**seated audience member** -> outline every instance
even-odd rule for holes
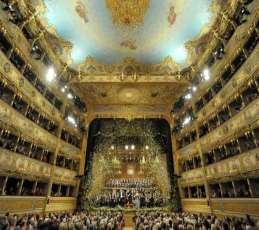
[[[150,229],[161,229],[169,230],[174,229],[178,230],[182,229],[183,230],[188,229],[186,230],[198,229],[205,230],[209,229],[214,230],[230,230],[234,229],[236,230],[257,229],[257,224],[259,227],[259,220],[256,225],[248,215],[246,218],[230,218],[226,217],[222,219],[216,217],[212,215],[200,215],[188,213],[176,213],[154,212],[138,212],[133,218],[133,222],[135,230]]]
[[[124,218],[122,212],[87,212],[66,213],[62,213],[56,214],[52,213],[46,216],[41,216],[37,214],[25,214],[19,218],[15,215],[11,215],[7,214],[4,216],[0,216],[0,229],[14,229],[35,230],[39,229],[40,230],[55,230],[62,229],[66,230],[70,229],[77,230],[85,229],[102,230],[111,229],[122,230],[124,226]]]

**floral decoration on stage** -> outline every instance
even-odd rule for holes
[[[96,138],[96,145],[94,149],[92,164],[92,169],[90,186],[87,195],[89,198],[95,196],[102,191],[108,178],[116,178],[120,177],[124,161],[129,159],[126,155],[131,155],[130,151],[116,150],[115,146],[124,147],[125,141],[130,143],[132,139],[137,140],[138,144],[136,147],[137,157],[134,158],[134,153],[131,159],[135,159],[140,167],[140,177],[153,178],[154,186],[157,187],[164,196],[168,197],[170,192],[170,184],[166,160],[166,154],[162,148],[158,140],[157,140],[159,136],[151,123],[145,122],[125,121],[118,124],[115,120],[114,122],[103,122],[101,126],[102,131],[97,133]],[[110,149],[112,145],[115,149]],[[148,149],[144,148],[148,145]]]

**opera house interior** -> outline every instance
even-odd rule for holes
[[[35,0],[0,0],[0,229],[69,229],[111,230],[133,229],[140,230],[203,229],[259,229],[259,0]]]

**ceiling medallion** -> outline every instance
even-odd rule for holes
[[[106,0],[106,3],[108,8],[111,12],[113,21],[113,23],[118,25],[121,26],[137,26],[144,23],[144,17],[148,8],[150,4],[150,0]]]

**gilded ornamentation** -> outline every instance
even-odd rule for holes
[[[210,166],[206,166],[206,174],[208,178],[219,178],[223,176],[230,176],[234,174],[240,174],[247,171],[247,170],[252,171],[257,169],[258,167],[258,161],[256,161],[256,158],[258,149],[256,149],[242,154],[238,156],[225,160],[220,163],[216,163]]]
[[[19,87],[25,86],[24,85],[24,79],[22,77],[19,81]]]
[[[19,132],[23,133],[24,138],[30,140],[34,140],[34,143],[41,146],[47,146],[51,150],[55,149],[58,138],[43,129],[39,129],[39,126],[33,122],[29,120],[19,113],[5,103],[0,101],[0,108],[1,106],[0,115],[0,119],[1,117],[0,123],[10,128],[14,128],[15,130],[19,130]],[[66,141],[61,141],[61,145],[60,152],[63,153],[68,153],[72,157],[77,157],[79,150],[79,149],[72,145],[65,142]]]
[[[4,71],[7,73],[9,73],[11,69],[11,67],[9,63],[5,63],[4,66]]]
[[[84,81],[84,79],[89,77],[89,75],[93,76],[96,75],[98,76],[103,75],[107,80],[107,76],[111,77],[112,76],[119,76],[123,75],[132,76],[135,74],[138,76],[162,76],[163,79],[165,79],[165,76],[171,76],[175,78],[182,81],[188,77],[183,76],[179,71],[180,68],[178,64],[173,61],[172,57],[168,56],[161,63],[157,64],[146,64],[138,62],[133,58],[125,58],[121,63],[113,64],[102,64],[97,61],[93,57],[88,57],[82,65],[80,65],[80,72],[79,70],[80,75],[73,75],[71,81],[72,82]],[[180,76],[179,79],[176,77]]]
[[[75,10],[80,18],[82,18],[85,23],[89,22],[88,16],[87,15],[87,11],[85,6],[82,1],[78,0],[76,3],[76,5]]]
[[[14,153],[10,151],[3,149],[0,148],[0,162],[1,170],[6,171],[10,171],[10,172],[19,174],[20,173],[29,177],[32,175],[42,178],[46,178],[50,177],[51,167],[50,165],[33,159],[28,158],[22,155]]]
[[[144,17],[146,13],[148,8],[149,8],[150,0],[122,0],[124,1],[118,0],[106,0],[106,4],[112,15],[113,23],[118,25],[121,26],[138,26],[139,24],[143,24],[144,20]]]
[[[131,50],[136,50],[137,48],[136,41],[134,40],[125,40],[121,42],[120,45],[125,48],[127,48]]]

